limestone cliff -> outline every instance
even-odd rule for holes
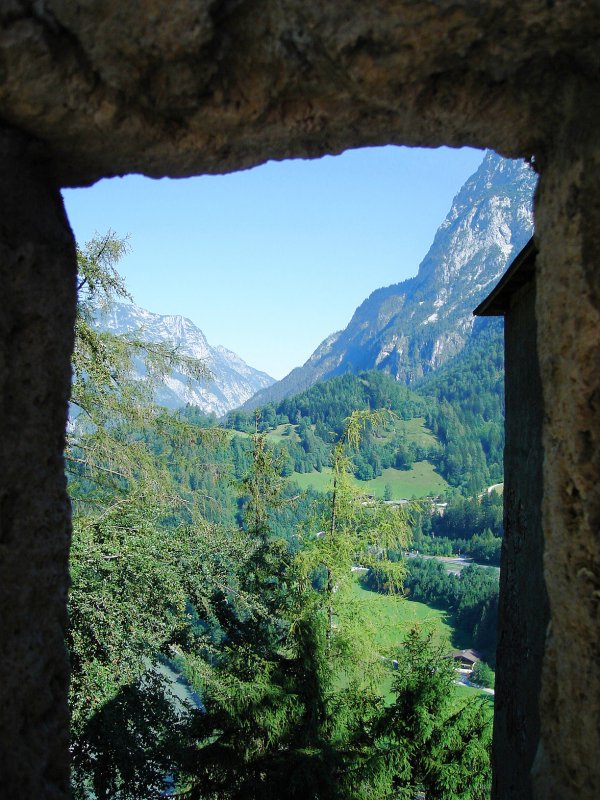
[[[358,307],[346,329],[328,337],[302,366],[294,370],[281,381],[260,392],[245,405],[250,407],[281,398],[304,389],[318,381],[346,372],[377,368],[390,373],[399,381],[411,383],[440,366],[462,350],[471,333],[473,324],[472,310],[486,295],[533,233],[532,199],[536,176],[525,162],[505,160],[493,152],[488,152],[477,170],[459,191],[415,277],[400,283],[377,290]]]

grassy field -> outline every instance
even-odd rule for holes
[[[396,421],[389,431],[385,432],[377,437],[377,443],[384,444],[390,441],[395,436],[400,435],[405,437],[408,442],[420,445],[426,447],[436,443],[437,440],[433,433],[425,426],[425,417],[418,417],[408,420],[400,420]],[[274,442],[289,441],[299,442],[299,437],[297,433],[297,425],[288,425],[287,423],[278,426],[274,429],[268,432],[267,438]],[[292,430],[291,435],[285,435],[284,432],[290,426]],[[313,431],[315,426],[312,424]]]
[[[332,477],[332,470],[328,467],[324,467],[322,472],[300,473],[293,472],[289,479],[293,481],[302,489],[304,490],[311,488],[315,490],[324,492],[331,489]]]
[[[448,487],[447,483],[434,469],[433,465],[426,461],[414,463],[410,470],[398,470],[391,468],[385,469],[380,477],[367,481],[354,480],[356,487],[362,492],[382,498],[387,484],[391,490],[391,499],[398,500],[404,498],[435,496],[445,491]],[[295,481],[302,489],[312,488],[318,491],[327,491],[331,486],[331,469],[325,467],[321,473],[317,472],[305,473],[293,473],[290,479]]]
[[[391,493],[391,499],[398,499],[415,497],[436,496],[445,491],[449,487],[444,478],[436,472],[433,465],[425,460],[413,464],[411,470],[399,470],[391,468],[383,470],[382,475],[369,481],[355,481],[361,490],[379,497],[383,497],[386,485],[390,485]]]
[[[394,657],[394,653],[411,628],[418,626],[422,631],[433,634],[433,641],[445,651],[468,648],[471,644],[462,632],[453,628],[451,616],[445,611],[432,608],[422,603],[366,590],[360,585],[358,575],[352,587],[354,598],[362,605],[366,604],[368,608],[368,619],[376,631],[375,644],[383,656]],[[476,696],[484,697],[493,707],[493,697],[475,687],[455,685],[457,699],[461,704]],[[389,703],[394,699],[391,690],[393,679],[393,671],[382,680],[381,689]]]
[[[297,433],[297,426],[293,425],[283,424],[268,432],[267,435],[267,439],[273,443],[278,444],[286,441],[295,442],[299,442],[300,438]],[[284,431],[291,426],[291,434],[287,435],[284,435]]]
[[[385,653],[398,646],[411,628],[418,626],[425,632],[431,632],[436,643],[448,650],[452,649],[454,631],[446,611],[431,608],[423,603],[410,601],[398,596],[386,595],[364,589],[357,580],[352,588],[354,596],[362,605],[367,604],[369,620],[376,630],[376,643]]]
[[[405,437],[407,441],[426,447],[438,442],[433,433],[425,426],[425,417],[417,417],[409,420],[397,420],[390,430],[377,437],[377,441],[384,443],[388,442],[395,436],[400,435]]]

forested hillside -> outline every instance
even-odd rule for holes
[[[366,430],[352,460],[352,472],[358,480],[365,482],[392,474],[388,470],[409,471],[417,464],[430,463],[446,483],[471,495],[502,480],[504,389],[502,324],[500,320],[477,320],[473,335],[464,350],[446,365],[409,388],[384,373],[375,371],[339,376],[318,383],[302,393],[259,408],[258,429],[270,433],[272,443],[280,447],[288,473],[322,472],[329,465],[331,445],[342,432],[344,420],[355,409],[389,409],[394,415],[385,428]],[[251,432],[255,425],[255,413],[237,409],[226,417],[226,426],[241,432]]]
[[[454,690],[454,667],[428,633],[416,630],[389,638],[383,648],[364,605],[356,601],[354,562],[387,570],[389,587],[401,589],[407,567],[393,555],[407,551],[417,508],[368,500],[354,490],[352,473],[404,443],[409,456],[418,448],[438,447],[431,433],[408,431],[425,401],[384,376],[367,374],[340,384],[342,405],[326,413],[331,386],[286,408],[265,409],[263,417],[235,421],[242,431],[224,428],[191,407],[179,414],[168,413],[154,402],[152,377],[161,378],[173,367],[195,376],[205,367],[161,344],[152,345],[95,329],[90,315],[98,299],[122,295],[124,288],[115,268],[123,243],[110,237],[79,251],[80,293],[74,361],[73,412],[66,452],[67,473],[74,514],[68,647],[71,662],[72,788],[76,800],[138,800],[174,794],[190,800],[267,800],[274,797],[323,800],[385,800],[392,796],[436,796],[450,800],[483,800],[489,792],[491,723],[487,703],[462,698]],[[301,493],[291,479],[287,438],[313,459],[322,446],[331,479],[329,492]],[[132,361],[144,358],[146,379],[139,381]]]
[[[428,376],[414,389],[427,405],[427,425],[439,439],[443,447],[439,469],[452,485],[464,486],[469,494],[503,480],[504,416],[504,358],[503,327],[501,319],[477,319],[472,337],[461,354],[439,371]]]

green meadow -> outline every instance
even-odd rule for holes
[[[366,615],[375,632],[375,645],[384,657],[393,658],[406,635],[412,628],[417,627],[425,633],[432,633],[433,641],[444,651],[450,651],[469,647],[471,643],[467,640],[462,632],[453,626],[451,616],[445,611],[433,608],[419,602],[408,600],[399,596],[387,595],[365,589],[360,585],[358,575],[352,586],[353,598],[357,600],[366,611]],[[460,684],[455,686],[457,699],[461,704],[474,697],[484,697],[493,708],[493,697],[477,688]],[[393,670],[382,679],[381,690],[390,703],[393,698],[391,691],[393,680]]]
[[[417,626],[427,633],[432,633],[435,642],[444,648],[451,649],[454,630],[445,611],[431,608],[425,604],[408,600],[398,595],[388,595],[364,589],[357,578],[352,588],[354,598],[361,602],[361,606],[367,605],[369,622],[376,631],[375,642],[385,655],[394,650],[413,627]]]
[[[301,441],[297,431],[297,425],[282,424],[267,433],[267,439],[273,443],[279,444],[286,441],[297,442]],[[291,433],[287,434],[283,433],[289,428],[291,428]]]
[[[416,417],[409,420],[398,420],[394,422],[390,429],[377,437],[378,441],[385,443],[391,440],[395,436],[399,435],[404,436],[407,441],[426,447],[437,442],[435,435],[425,426],[425,417]]]
[[[392,468],[383,470],[382,475],[368,481],[353,480],[358,490],[366,494],[370,494],[382,499],[387,485],[391,489],[391,499],[397,500],[405,498],[435,496],[441,494],[448,488],[448,484],[435,470],[432,464],[426,461],[420,461],[413,464],[410,470],[399,470]],[[323,468],[322,472],[294,473],[289,477],[302,489],[312,488],[317,491],[328,491],[331,487],[331,468]]]

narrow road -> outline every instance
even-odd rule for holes
[[[428,555],[410,552],[407,558],[420,558],[434,560],[444,564],[448,572],[454,574],[460,574],[461,570],[466,566],[474,563],[472,559],[459,556],[444,556]]]
[[[457,685],[464,685],[469,687],[474,688],[484,693],[494,696],[495,692],[493,688],[482,687],[475,684],[470,681],[467,676],[459,673],[455,683]]]

